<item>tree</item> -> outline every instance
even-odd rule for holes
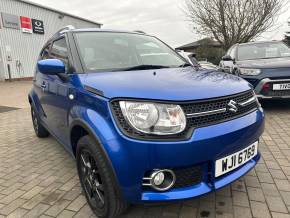
[[[287,23],[288,23],[288,26],[289,30],[285,32],[285,36],[283,37],[285,37],[283,41],[288,44],[289,48],[290,46],[290,16]]]
[[[235,43],[242,43],[250,41],[261,35],[264,32],[270,29],[274,24],[279,13],[282,8],[284,0],[186,0],[186,13],[189,18],[193,22],[194,28],[197,32],[207,36],[212,37],[222,44],[223,48],[226,50]]]

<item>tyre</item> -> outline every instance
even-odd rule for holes
[[[86,135],[79,140],[77,144],[76,158],[77,162],[77,166],[80,182],[85,194],[87,201],[91,208],[97,216],[102,218],[109,217],[107,218],[115,217],[126,211],[129,205],[121,197],[115,180],[113,174],[112,170],[99,144],[90,136]]]
[[[32,119],[33,127],[35,131],[35,134],[40,138],[44,138],[49,136],[49,132],[46,129],[41,123],[38,116],[37,115],[35,110],[31,105],[31,115]]]

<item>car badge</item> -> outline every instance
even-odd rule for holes
[[[237,102],[233,101],[235,100],[230,100],[230,102],[228,104],[228,110],[234,113],[236,113],[238,111]]]

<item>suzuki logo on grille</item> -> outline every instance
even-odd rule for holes
[[[228,110],[235,113],[238,111],[237,102],[233,101],[235,100],[230,100],[229,104],[228,102],[228,108],[229,106]]]

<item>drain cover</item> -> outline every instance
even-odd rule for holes
[[[4,106],[0,106],[0,113],[9,112],[10,111],[19,109],[20,108],[10,107]]]

